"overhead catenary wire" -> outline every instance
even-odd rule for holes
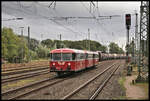
[[[101,28],[103,28],[106,33],[111,33],[107,31],[109,30],[106,30],[100,23],[98,18],[96,18],[94,14],[90,13],[90,11],[89,10],[82,1],[81,4],[85,7],[83,8],[87,8],[85,9],[89,12],[89,14],[91,14],[94,19],[95,17],[95,19],[97,23],[97,24],[101,26]]]
[[[84,18],[90,19],[88,18],[94,19],[92,18],[96,19],[95,14],[94,16],[91,12],[90,15],[91,13],[92,17],[55,17],[56,19],[60,18],[59,19],[63,18],[61,19],[73,18],[79,18],[82,19],[80,18],[86,19]],[[88,8],[81,2],[85,7],[88,11]],[[101,25],[99,22],[98,23]],[[103,27],[103,29],[104,29],[104,28]],[[106,30],[105,29],[105,31],[106,31]],[[108,33],[108,32],[107,31],[107,33]]]
[[[60,26],[61,26],[66,29],[76,34],[78,33],[79,34],[83,36],[83,35],[78,32],[76,32],[69,28],[61,24],[56,21],[48,19],[50,18],[48,17],[37,13],[36,16],[46,19],[55,23]],[[31,11],[28,9],[25,10],[29,12],[27,12],[24,12],[25,11],[21,10],[23,12],[29,14],[31,13],[28,13],[30,12],[32,12],[33,16],[35,12]],[[20,11],[19,8],[18,11]],[[22,8],[24,9],[26,8]]]
[[[67,27],[60,23],[52,19],[48,19],[50,20],[57,24],[70,31],[76,34],[78,34],[82,36],[83,36],[83,35],[79,33],[83,33],[79,31],[80,32],[73,31],[71,28]],[[60,16],[56,10],[55,11],[57,14],[58,15]],[[51,14],[54,16],[52,13]],[[42,5],[41,3],[40,5]],[[39,4],[39,3],[38,2],[38,4]]]
[[[20,6],[20,7],[25,8],[31,8],[33,6],[34,2],[27,6],[25,6],[22,4],[21,3],[19,0],[18,3]]]
[[[96,19],[96,22],[104,29],[104,31],[106,31],[107,33],[110,33],[110,32],[107,32],[107,30],[103,26],[101,26],[101,24],[99,23],[98,19],[95,16],[94,14],[90,13],[93,17],[92,17],[93,20],[93,18]],[[81,2],[84,6],[89,11],[88,8]],[[61,17],[61,18],[65,18],[65,17]],[[54,20],[51,19],[53,22]],[[70,31],[73,31],[69,29]],[[81,31],[80,33],[82,33]],[[60,17],[57,17],[60,18]],[[59,23],[60,26],[60,23]],[[110,17],[112,17],[110,16]],[[56,23],[56,21],[55,22]],[[58,24],[58,22],[57,23]],[[56,11],[55,11],[56,12]],[[108,16],[107,16],[108,17]],[[66,17],[67,18],[67,17]],[[61,24],[62,25],[62,24]],[[66,27],[65,27],[66,28]],[[68,29],[68,28],[67,28]],[[74,33],[74,32],[73,32]],[[81,35],[81,34],[80,35]]]
[[[81,33],[83,32],[77,32],[77,30],[72,30],[74,29],[67,27],[69,26],[63,25],[63,24],[59,22],[54,20],[50,20],[51,21],[60,26],[67,30],[73,32],[71,33],[75,33],[75,36],[77,34],[78,35],[82,35],[83,36]],[[45,19],[49,20],[50,16],[49,18],[49,16],[42,15],[38,13],[37,15],[34,15],[35,13],[33,10],[29,9],[27,9],[23,7],[22,9],[25,9],[28,11],[23,10],[22,11],[24,12],[25,11],[25,13],[31,14],[35,16],[40,17],[44,19]],[[102,27],[100,28],[103,28],[105,32],[106,31],[107,33],[111,33],[109,32],[108,31],[105,27],[104,29],[103,27],[99,22],[98,20],[97,22],[97,19],[94,14],[90,13],[93,17],[93,19],[94,17],[97,23],[98,24]],[[36,10],[37,5],[35,8]],[[27,12],[29,11],[32,13]],[[46,5],[45,7],[47,7]],[[36,4],[36,3],[35,2],[35,4]],[[43,4],[43,6],[44,6],[44,5]],[[33,5],[33,7],[34,7],[34,6]],[[89,11],[88,10],[88,12],[89,12]],[[39,15],[40,15],[41,16],[39,16]]]

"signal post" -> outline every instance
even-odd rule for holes
[[[126,60],[127,68],[127,75],[131,75],[132,68],[133,67],[129,65],[130,60],[129,55],[129,32],[131,24],[131,14],[126,14],[125,17],[126,22],[127,36],[127,50],[126,54],[127,58]]]

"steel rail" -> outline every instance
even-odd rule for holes
[[[104,84],[100,84],[98,88],[90,98],[89,100],[94,100],[102,90],[107,83],[110,79],[120,66],[120,64],[109,76],[103,83]]]
[[[34,89],[31,91],[25,92],[16,96],[9,98],[7,99],[17,99],[24,96],[39,90],[43,88],[45,88],[51,85],[53,85],[60,82],[68,79],[69,78],[64,78],[66,79],[59,80],[46,85],[44,85],[41,87]],[[23,87],[19,87],[13,90],[6,91],[2,93],[2,96],[5,96],[11,94],[11,93],[19,91],[26,88],[31,87],[35,85],[38,85],[39,83],[46,82],[46,80],[41,80],[41,81],[27,85]],[[52,78],[50,79],[46,79],[49,80],[54,79]],[[100,62],[99,66],[101,64]],[[113,65],[114,65],[114,64],[113,63]],[[55,78],[56,78],[56,77],[55,76]]]
[[[50,72],[48,70],[46,70],[44,71],[43,71],[35,73],[29,74],[31,73],[26,74],[13,77],[5,78],[6,79],[1,79],[1,83],[4,83],[14,81],[23,79],[35,76],[43,74],[48,74]],[[99,66],[100,66],[100,64],[96,65]],[[47,71],[49,72],[45,72]]]
[[[76,93],[84,87],[94,80],[100,76],[108,70],[113,66],[117,63],[115,63],[113,64],[100,73],[95,76],[86,82],[82,85],[80,86],[76,89],[67,95],[62,98],[61,100],[63,100],[67,99],[72,96],[72,95]]]
[[[1,79],[1,83],[11,82],[14,81],[23,79],[32,77],[44,74],[48,74],[49,72],[49,70],[43,70],[45,71],[35,72],[37,73],[33,72],[35,73],[30,73],[26,74],[13,77],[5,78],[6,79]]]
[[[47,81],[52,80],[58,77],[56,76],[53,77],[39,81],[38,82],[34,82],[30,84],[26,85],[22,87],[19,87],[15,89],[6,91],[1,93],[2,96],[4,96],[14,92],[16,92],[23,89],[36,85]]]
[[[44,67],[42,68],[38,68],[32,69],[28,68],[27,70],[21,70],[12,72],[2,73],[1,72],[1,76],[5,76],[17,74],[28,72],[40,70],[44,69],[48,69],[50,67]]]
[[[50,66],[48,65],[42,65],[38,66],[32,65],[27,67],[21,66],[20,66],[17,68],[6,69],[2,69],[2,72],[12,71],[17,70],[27,69],[40,67]],[[22,68],[19,68],[20,67]]]
[[[50,86],[54,85],[68,79],[69,78],[65,78],[65,79],[58,80],[54,82],[44,85],[41,86],[41,87],[30,90],[32,91],[25,92],[13,97],[12,97],[7,100],[19,99],[19,98],[24,96],[29,95],[29,94],[39,90],[47,87]]]
[[[57,81],[43,86],[32,90],[32,91],[25,92],[22,94],[20,94],[14,97],[10,98],[9,99],[9,100],[13,99],[17,99],[21,97],[29,94],[39,90],[43,88],[46,88],[47,87],[55,84],[63,81],[69,79],[67,78],[60,80]],[[2,93],[2,96],[15,92],[23,89],[26,88],[36,85],[38,84],[36,83],[40,84],[38,83],[47,82],[45,81],[50,79],[46,79],[46,80],[39,81],[39,82],[27,85],[23,87],[16,88],[15,90],[12,90]],[[53,78],[51,79],[57,78],[57,76]],[[99,66],[102,65],[100,62]],[[72,76],[73,76],[73,75],[72,74]]]

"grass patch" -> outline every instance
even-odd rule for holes
[[[124,87],[124,83],[126,79],[125,77],[121,77],[118,81],[118,82],[123,90],[125,91],[127,89]]]
[[[30,80],[32,79],[28,80],[22,80],[11,84],[3,85],[2,88],[3,89],[15,87],[17,87],[30,83],[28,82],[33,82],[35,80]]]
[[[124,83],[126,79],[124,75],[123,77],[120,77],[118,81],[119,85],[120,83],[121,89],[125,92],[126,92],[126,88],[124,87]],[[126,96],[121,96],[119,97],[113,99],[126,99]]]
[[[114,100],[123,100],[128,98],[125,96],[121,96],[119,97],[111,99]]]

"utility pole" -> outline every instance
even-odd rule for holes
[[[22,38],[22,41],[23,41],[23,29],[24,27],[20,27],[21,28],[21,38]],[[22,56],[21,57],[22,57],[22,62],[23,62],[23,58],[24,56],[23,56],[24,54],[23,53],[24,53],[24,50],[23,50],[23,45],[22,45],[22,49],[21,48]],[[23,42],[22,42],[23,43]]]
[[[41,42],[39,43],[41,43],[43,38],[43,34],[41,34]]]
[[[90,29],[88,27],[88,31],[89,43],[89,52],[90,50]]]
[[[30,27],[28,25],[28,52],[30,49]],[[28,54],[29,62],[30,60],[30,51]]]
[[[60,36],[60,48],[62,48],[61,36],[61,33]]]
[[[60,35],[60,42],[61,40],[61,33]]]
[[[87,44],[87,34],[85,34],[85,46],[86,50],[88,45]]]

